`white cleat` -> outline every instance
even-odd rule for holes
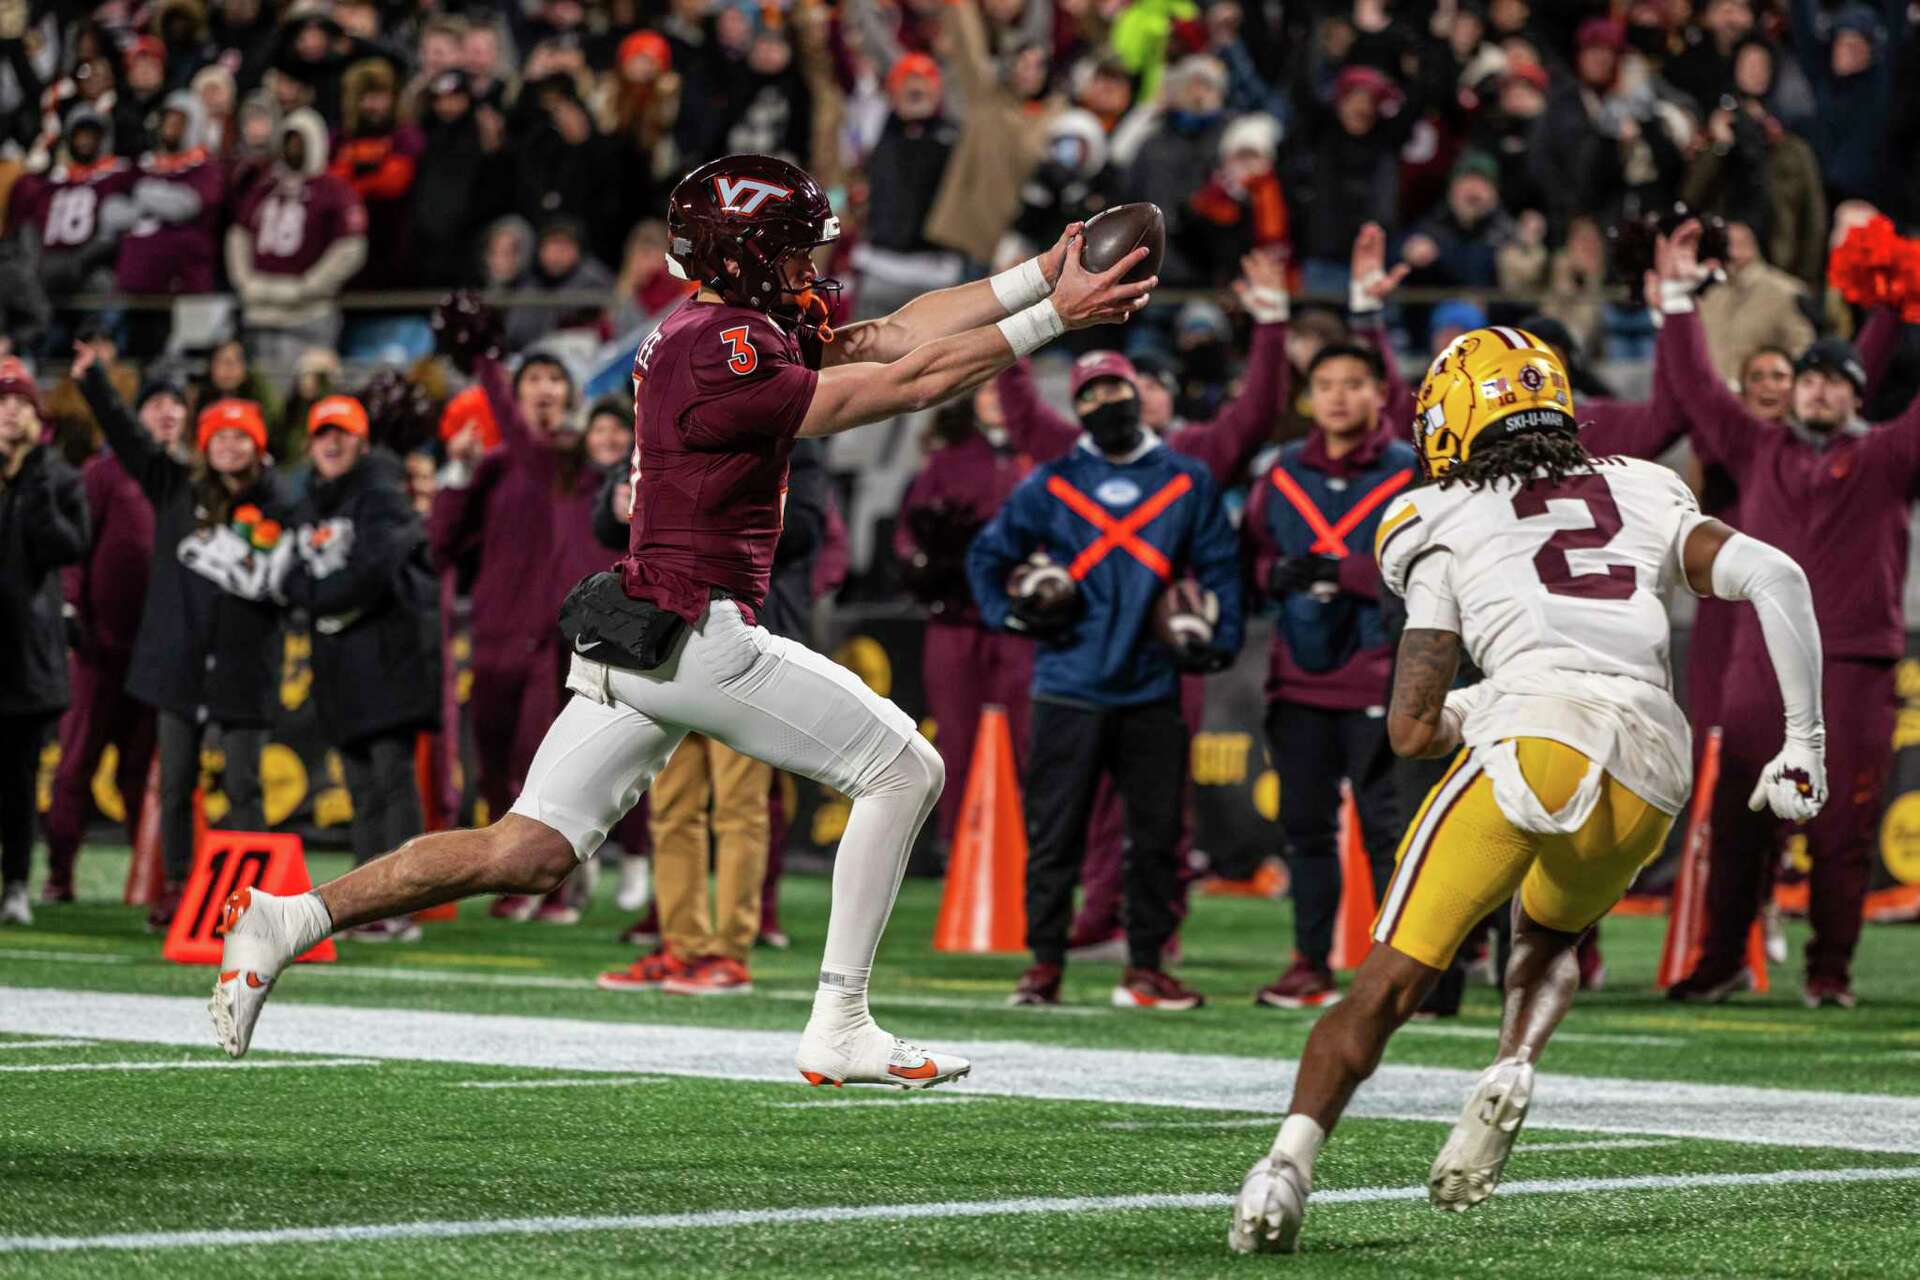
[[[972,1067],[968,1060],[953,1053],[932,1053],[884,1031],[869,1019],[860,1026],[837,1033],[820,1032],[810,1023],[802,1039],[796,1059],[797,1068],[810,1085],[876,1084],[906,1089],[925,1089],[966,1076]]]
[[[221,930],[224,936],[222,957],[208,1008],[217,1041],[232,1058],[246,1054],[256,1022],[277,977],[296,954],[284,898],[245,887],[229,896],[222,910]]]
[[[1516,1057],[1499,1060],[1484,1072],[1429,1172],[1430,1203],[1438,1210],[1463,1212],[1489,1199],[1498,1184],[1529,1107],[1535,1074],[1530,1061]]]
[[[1311,1189],[1311,1176],[1285,1156],[1269,1154],[1251,1166],[1237,1195],[1228,1234],[1229,1247],[1236,1253],[1292,1253],[1298,1251],[1298,1239]]]
[[[26,884],[21,882],[7,886],[0,896],[0,924],[24,926],[31,926],[34,921]]]

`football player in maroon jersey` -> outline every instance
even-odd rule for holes
[[[854,799],[838,852],[820,982],[796,1065],[809,1082],[926,1087],[967,1073],[965,1058],[926,1051],[879,1029],[867,1010],[867,977],[913,841],[943,788],[941,761],[907,716],[840,665],[756,625],[781,525],[788,457],[797,436],[824,436],[929,407],[975,387],[1069,329],[1123,321],[1144,305],[1154,281],[1122,282],[1146,251],[1139,248],[1097,275],[1080,264],[1075,225],[1046,253],[993,278],[926,294],[888,316],[833,334],[825,322],[836,283],[816,276],[811,252],[838,237],[839,224],[821,187],[799,167],[767,156],[730,156],[698,168],[676,187],[669,202],[670,264],[699,287],[636,352],[635,513],[618,571],[586,578],[562,609],[562,630],[575,650],[567,686],[574,694],[546,736],[513,809],[487,829],[426,835],[310,894],[282,898],[247,889],[230,896],[224,917],[225,947],[210,1009],[217,1038],[232,1056],[244,1054],[274,980],[291,959],[331,932],[477,893],[547,892],[596,849],[688,731],[697,731],[780,768],[824,783]]]

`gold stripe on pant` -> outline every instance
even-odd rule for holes
[[[768,804],[773,768],[697,733],[688,733],[650,787],[650,827],[653,844],[653,876],[664,945],[682,960],[720,954],[745,963],[759,930],[762,888],[771,838]],[[708,880],[711,862],[714,877],[713,906],[710,913]]]

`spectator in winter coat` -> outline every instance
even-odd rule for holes
[[[155,929],[170,923],[191,867],[202,740],[208,727],[219,729],[226,763],[222,786],[230,807],[212,825],[257,831],[263,821],[259,783],[260,756],[278,699],[280,671],[279,610],[270,598],[268,554],[279,541],[286,508],[277,476],[265,466],[266,428],[255,404],[219,399],[199,412],[191,461],[182,461],[153,441],[115,393],[93,347],[77,346],[71,371],[117,459],[139,485],[155,516],[155,545],[148,587],[128,677],[128,692],[157,711],[164,886],[148,918]]]
[[[424,141],[421,131],[399,119],[397,78],[391,63],[383,59],[366,59],[349,68],[342,80],[343,126],[328,172],[346,182],[363,203],[367,219],[367,262],[351,283],[357,289],[399,288],[414,282],[411,232],[413,189]]]
[[[891,110],[866,161],[868,203],[860,241],[852,259],[858,273],[855,300],[857,315],[883,316],[926,290],[959,282],[963,266],[960,255],[931,243],[926,228],[940,182],[949,164],[960,132],[941,112],[943,82],[936,61],[924,54],[907,54],[893,64],[885,80]]]
[[[614,281],[607,267],[584,250],[582,225],[562,216],[542,226],[528,272],[510,286],[517,291],[544,294],[602,294],[610,303]],[[555,331],[581,329],[604,330],[606,319],[605,305],[570,303],[552,305],[537,303],[513,306],[507,313],[505,327],[509,349],[524,350]]]
[[[1736,384],[1747,356],[1760,347],[1776,347],[1798,354],[1814,340],[1814,327],[1802,309],[1807,292],[1798,279],[1770,264],[1762,257],[1754,230],[1742,222],[1729,223],[1726,281],[1708,288],[1698,301],[1701,320],[1706,329],[1714,366],[1728,384]]]
[[[726,81],[722,153],[759,153],[775,155],[804,165],[809,157],[813,125],[813,96],[794,60],[794,51],[786,33],[778,27],[764,27],[755,32],[742,60],[731,69]]]
[[[1498,79],[1496,99],[1476,115],[1469,137],[1470,148],[1492,156],[1498,168],[1497,184],[1505,211],[1517,217],[1526,210],[1545,211],[1548,207],[1548,195],[1540,186],[1528,152],[1535,122],[1545,110],[1550,81],[1547,71],[1537,63],[1518,59],[1511,61]]]
[[[81,480],[91,518],[89,548],[84,559],[66,572],[66,596],[74,618],[72,656],[73,701],[60,726],[60,752],[46,824],[50,868],[43,896],[46,901],[72,901],[74,867],[92,805],[91,786],[104,749],[110,742],[117,750],[116,776],[130,844],[139,826],[154,747],[155,712],[125,690],[154,555],[155,517],[134,476],[112,451],[102,450],[84,463]],[[139,423],[160,449],[179,452],[189,413],[181,387],[162,381],[143,385],[134,409]]]
[[[68,118],[61,156],[47,171],[20,178],[11,196],[11,218],[19,233],[26,261],[36,264],[40,286],[52,296],[111,287],[111,269],[118,239],[125,226],[104,216],[109,202],[131,190],[137,176],[129,160],[111,155],[106,118],[90,107],[81,107]],[[67,328],[79,323],[78,317],[66,312],[62,317]]]
[[[1521,238],[1519,224],[1501,208],[1497,163],[1484,153],[1468,152],[1456,162],[1449,180],[1444,205],[1414,227],[1401,245],[1401,260],[1414,269],[1410,278],[1416,285],[1488,287],[1501,283],[1501,252]],[[1537,226],[1534,240],[1537,245],[1545,226]]]
[[[1681,196],[1690,208],[1748,224],[1760,241],[1770,262],[1817,290],[1824,286],[1825,243],[1828,227],[1827,205],[1817,158],[1805,140],[1786,130],[1765,106],[1774,78],[1774,50],[1761,40],[1740,44],[1733,63],[1737,92],[1707,117],[1705,145],[1693,155]]]
[[[1890,120],[1894,92],[1892,51],[1902,48],[1907,34],[1907,5],[1898,0],[1886,0],[1880,12],[1862,0],[1850,0],[1824,15],[1815,0],[1789,0],[1794,52],[1814,92],[1816,111],[1807,136],[1821,162],[1830,207],[1852,198],[1880,202],[1892,154],[1884,149],[1883,122]]]
[[[0,358],[0,924],[31,924],[27,887],[36,807],[36,780],[42,743],[69,696],[58,568],[82,559],[88,544],[88,514],[78,478],[54,450],[41,444],[40,400],[32,376],[17,357]]]
[[[313,484],[287,517],[293,559],[280,589],[287,606],[305,616],[312,645],[313,699],[324,741],[339,753],[353,812],[350,837],[356,866],[395,848],[422,831],[423,822],[414,769],[415,738],[437,720],[439,671],[434,612],[438,600],[426,565],[424,528],[409,506],[396,460],[384,452],[370,452],[368,415],[358,399],[337,394],[316,402],[307,418]],[[405,919],[363,924],[352,936],[409,941],[419,937],[418,926]]]
[[[569,216],[586,227],[587,247],[596,255],[615,255],[628,228],[614,224],[619,208],[615,195],[617,145],[598,131],[571,76],[556,74],[528,84],[515,108],[521,122],[512,129],[516,211],[537,226],[559,216]]]
[[[1227,80],[1224,67],[1213,57],[1195,55],[1178,63],[1166,74],[1166,103],[1128,164],[1122,193],[1128,201],[1151,201],[1169,217],[1167,251],[1158,277],[1166,287],[1190,287],[1210,283],[1203,274],[1209,263],[1194,261],[1188,245],[1210,231],[1204,221],[1193,227],[1195,216],[1189,209],[1189,196],[1207,186],[1220,160],[1221,141],[1228,123],[1224,111]]]
[[[1735,92],[1735,63],[1739,47],[1754,33],[1753,0],[1707,0],[1697,11],[1697,24],[1686,31],[1687,49],[1664,63],[1663,74],[1672,85],[1691,99],[1698,114],[1703,115],[1716,109],[1722,98]]]
[[[566,653],[554,624],[564,593],[583,577],[606,567],[607,555],[593,535],[592,510],[602,477],[584,455],[572,376],[556,357],[536,352],[522,360],[511,376],[496,360],[481,357],[475,369],[503,444],[473,463],[450,466],[442,475],[428,527],[433,565],[443,572],[472,562],[472,690],[468,705],[479,763],[478,789],[491,814],[504,814],[517,795],[536,746],[560,707]],[[495,904],[499,913],[523,920],[536,908],[532,900],[507,898]]]
[[[1187,253],[1209,284],[1223,284],[1232,278],[1237,263],[1250,251],[1273,252],[1286,259],[1291,246],[1287,203],[1275,166],[1281,131],[1278,120],[1267,114],[1250,114],[1235,118],[1222,133],[1219,146],[1220,162],[1210,179],[1189,197],[1183,222]]]
[[[116,89],[112,120],[116,152],[131,161],[150,148],[149,125],[167,93],[166,52],[162,42],[153,36],[137,36],[123,50],[123,71]]]
[[[1557,84],[1535,129],[1530,150],[1538,183],[1547,194],[1554,228],[1563,229],[1575,214],[1587,213],[1609,226],[1623,218],[1670,207],[1684,172],[1683,148],[1690,140],[1690,125],[1684,112],[1660,98],[1643,61],[1628,55],[1625,28],[1609,18],[1594,18],[1582,23],[1577,31],[1574,74]]]
[[[435,287],[465,286],[474,282],[473,262],[480,229],[503,208],[505,195],[497,178],[502,142],[497,126],[490,132],[476,109],[470,85],[462,72],[448,71],[427,82],[420,97],[419,123],[422,139],[414,177],[408,237],[418,282]]]
[[[1367,66],[1347,66],[1335,78],[1330,102],[1323,104],[1303,85],[1294,142],[1285,172],[1295,257],[1302,262],[1301,284],[1310,292],[1345,295],[1348,284],[1347,256],[1361,227],[1370,222],[1391,229],[1399,223],[1399,153],[1412,127],[1414,112],[1403,105],[1401,92],[1383,74]]]
[[[1046,155],[1021,188],[1021,210],[996,253],[996,261],[1018,260],[1056,242],[1071,222],[1085,222],[1118,200],[1119,177],[1108,162],[1108,137],[1098,117],[1076,107],[1059,113],[1050,124]]]
[[[185,91],[167,95],[154,133],[152,149],[138,157],[135,180],[129,195],[109,201],[108,218],[129,223],[119,240],[115,284],[122,292],[139,295],[213,293],[217,283],[218,243],[225,196],[223,168],[204,144],[204,108],[197,97]],[[172,318],[165,312],[136,312],[129,315],[126,355],[140,360],[162,351]]]
[[[672,69],[672,46],[659,32],[642,29],[625,36],[618,47],[614,70],[603,89],[598,112],[602,126],[622,154],[619,162],[620,200],[628,226],[644,218],[658,217],[670,180],[680,172],[674,130],[681,106],[682,80]]]
[[[228,275],[243,304],[250,349],[269,363],[289,363],[300,348],[310,345],[335,345],[340,326],[338,295],[367,259],[366,214],[358,195],[344,179],[326,172],[328,149],[324,122],[314,111],[302,109],[291,114],[280,128],[275,164],[242,197],[226,239],[225,252]]]

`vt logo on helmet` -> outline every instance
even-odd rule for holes
[[[1423,477],[1432,481],[1468,459],[1474,449],[1526,432],[1539,431],[1578,434],[1570,382],[1560,358],[1542,340],[1522,330],[1495,325],[1462,334],[1435,358],[1416,396],[1414,428]]]
[[[676,186],[668,201],[669,268],[676,276],[699,283],[730,304],[763,311],[791,327],[805,321],[815,325],[823,341],[832,337],[826,324],[830,302],[842,287],[838,281],[814,277],[811,263],[793,260],[838,237],[840,224],[822,188],[803,169],[777,157],[747,154],[724,157],[695,169]]]

